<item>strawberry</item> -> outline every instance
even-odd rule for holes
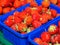
[[[43,24],[47,22],[48,20],[48,19],[45,15],[42,14],[41,18],[40,16],[40,22]]]
[[[3,10],[2,6],[1,8],[0,6],[0,14],[2,14]]]
[[[31,1],[30,4],[31,7],[35,7],[38,6],[36,2],[35,1]]]
[[[57,6],[60,7],[60,3],[58,3]]]
[[[21,6],[21,2],[17,0],[15,0],[14,5],[12,5],[16,8],[17,8]]]
[[[40,18],[40,14],[39,13],[36,13],[32,14],[33,21],[34,20],[39,20]]]
[[[7,8],[3,8],[3,12],[4,14],[10,12],[10,7],[5,7]]]
[[[39,45],[43,43],[43,41],[39,38],[35,38],[34,41],[35,42]]]
[[[10,27],[11,26],[15,23],[13,22],[15,21],[7,19],[4,23],[8,26]]]
[[[19,23],[22,22],[21,18],[15,17],[14,16],[14,21],[15,23]]]
[[[49,1],[43,1],[42,4],[43,7],[49,7],[50,3]]]
[[[52,9],[51,10],[51,14],[54,19],[57,15],[57,14],[56,10]]]
[[[27,27],[27,25],[23,23],[19,23],[18,26],[18,30],[21,32],[25,32]]]
[[[27,23],[25,24],[30,25],[32,22],[33,21],[32,16],[27,16],[24,21],[24,23]]]
[[[42,25],[41,22],[34,20],[32,23],[33,27],[37,28],[38,27]]]
[[[60,2],[60,0],[56,0],[58,1],[59,4]]]

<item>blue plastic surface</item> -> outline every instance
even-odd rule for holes
[[[30,44],[33,45],[39,45],[33,41],[35,37],[36,39],[37,37],[40,38],[41,33],[47,31],[48,31],[48,27],[52,24],[56,24],[58,27],[58,21],[60,21],[60,16],[58,17],[53,20],[49,21],[46,25],[47,26],[44,26],[39,29],[38,28],[36,32],[35,30],[35,32],[30,34],[28,39],[29,39]]]
[[[23,35],[13,30],[7,26],[3,23],[4,21],[5,20],[6,20],[8,16],[12,15],[15,11],[19,11],[20,12],[24,10],[25,8],[30,6],[30,4],[26,4],[26,5],[16,9],[17,10],[14,10],[8,13],[1,16],[0,21],[0,25],[1,27],[5,38],[11,42],[15,45],[23,45],[21,44],[26,45],[31,45],[28,40],[28,38],[29,34],[33,33],[34,32],[37,30],[41,30],[39,29],[42,28],[45,24],[40,27],[36,29],[35,30],[35,31],[29,32],[31,33],[26,34]],[[59,8],[57,8],[52,5],[50,5],[50,8],[52,8],[56,10],[57,10],[58,14],[59,12]],[[35,1],[39,4],[37,5],[41,5],[42,1],[43,0],[37,0]],[[40,1],[41,1],[41,2],[40,3]]]

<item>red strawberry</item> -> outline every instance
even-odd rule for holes
[[[32,14],[33,21],[34,20],[39,20],[40,18],[40,14],[39,13],[36,13]]]
[[[58,25],[60,28],[60,21],[58,21]]]
[[[25,24],[30,25],[32,22],[33,21],[32,16],[27,16],[24,21],[24,23],[27,23]]]
[[[13,15],[16,17],[19,17],[20,13],[21,12],[16,11],[16,13],[15,11]]]
[[[16,26],[14,25],[12,25],[11,28],[16,31]]]
[[[11,26],[15,23],[13,22],[15,21],[7,19],[5,22],[5,23],[7,26]]]
[[[41,12],[42,10],[42,6],[38,6],[37,8],[38,12]]]
[[[24,11],[20,13],[19,18],[21,18],[23,21],[25,19],[27,15],[26,16],[26,11],[25,13]]]
[[[58,3],[57,6],[60,7],[60,3]]]
[[[43,1],[42,4],[43,7],[49,7],[50,3],[49,1]]]
[[[41,22],[34,20],[32,23],[33,27],[37,28],[38,27],[42,25]]]
[[[4,7],[9,6],[10,0],[0,0],[1,6]]]
[[[57,14],[56,10],[52,9],[51,10],[51,14],[53,18],[54,16],[54,19],[57,15]]]
[[[18,23],[22,22],[22,19],[17,17],[14,17],[14,23]]]
[[[48,18],[44,15],[43,14],[40,18],[40,22],[43,24],[47,22],[48,20]]]
[[[44,42],[39,38],[35,38],[34,41],[35,42],[40,45],[41,44]]]
[[[36,2],[35,1],[31,1],[30,4],[31,7],[35,7],[38,6]]]
[[[48,32],[51,34],[55,34],[59,32],[57,31],[59,31],[57,26],[54,24],[50,25],[50,27],[48,28]]]
[[[14,5],[15,8],[17,8],[21,6],[21,2],[17,0],[15,0]]]
[[[43,32],[41,35],[41,37],[42,41],[46,42],[50,42],[51,34],[50,36],[49,32]]]
[[[31,9],[32,8],[28,7],[24,10],[28,13],[31,13]]]
[[[59,4],[60,2],[60,0],[56,0],[58,1]]]
[[[18,30],[21,32],[25,32],[27,27],[27,25],[23,23],[19,23],[18,26]]]

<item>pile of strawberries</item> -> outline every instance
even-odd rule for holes
[[[17,11],[14,14],[8,17],[4,22],[7,26],[11,27],[12,29],[22,34],[24,34],[28,33],[39,27],[39,26],[41,26],[42,24],[44,24],[50,20],[54,19],[55,17],[57,17],[58,14],[57,13],[56,10],[52,9],[49,8],[49,4],[45,6],[45,4],[43,2],[42,5],[39,6],[37,5],[36,2],[30,3],[30,7],[28,7],[23,11],[22,12],[19,12]],[[32,2],[32,1],[31,1]]]
[[[58,21],[58,26],[54,24],[51,24],[48,28],[48,32],[46,31],[47,32],[42,32],[41,36],[39,37],[41,38],[35,38],[34,41],[39,45],[60,45],[60,21]]]
[[[30,3],[30,5],[35,7],[38,6],[36,2],[34,1],[36,0],[0,0],[0,15],[4,14],[11,11],[11,10],[15,10],[15,9],[28,3]],[[43,0],[42,4],[44,7],[48,7],[50,4],[50,2],[59,6],[60,8],[60,0]]]
[[[43,0],[42,4],[43,3],[47,5],[49,5],[51,3],[58,6],[59,8],[60,6],[60,0]]]
[[[0,0],[0,15],[4,14],[11,11],[12,10],[14,10],[19,7],[31,2],[33,3],[32,6],[34,3],[33,4],[34,0]]]

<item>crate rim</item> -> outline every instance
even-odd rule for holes
[[[37,32],[41,31],[42,29],[41,27],[40,30],[38,30],[30,34],[28,38],[29,42],[31,42],[33,44],[38,45],[38,44],[34,42],[31,38],[31,35],[33,35]],[[60,19],[60,16],[56,17],[56,18],[52,20],[47,23],[47,24],[49,24],[44,27],[42,28],[45,28],[49,25],[54,22]],[[52,21],[53,21],[53,22],[52,22]]]

